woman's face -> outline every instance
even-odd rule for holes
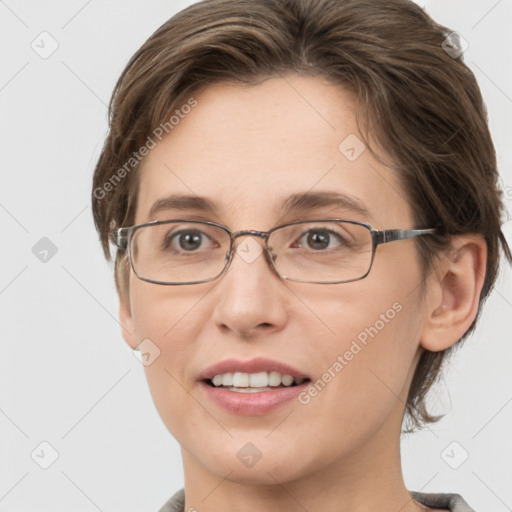
[[[374,464],[397,446],[406,395],[418,356],[424,319],[420,294],[421,274],[414,240],[379,245],[370,274],[362,280],[341,284],[313,284],[280,280],[259,250],[265,245],[260,237],[242,237],[227,273],[213,282],[175,287],[150,284],[130,274],[130,306],[121,305],[122,324],[133,334],[124,336],[133,348],[148,338],[161,352],[145,369],[154,401],[164,423],[182,446],[185,466],[230,480],[263,483],[287,482],[334,465],[353,474],[359,467]],[[292,76],[268,80],[256,86],[213,85],[193,96],[198,103],[143,160],[135,223],[182,218],[220,222],[232,231],[248,229],[266,231],[285,222],[333,217],[370,223],[375,229],[413,228],[413,215],[395,173],[373,159],[359,142],[351,94],[317,79]],[[227,361],[227,365],[207,373],[257,373],[281,369],[280,373],[308,379],[300,385],[252,393],[213,387],[202,379],[212,366]],[[153,203],[174,194],[205,198],[216,204],[217,213],[191,209],[162,209],[149,216]],[[280,209],[290,196],[325,192],[343,194],[364,208],[354,208],[344,201],[317,204],[283,213]]]

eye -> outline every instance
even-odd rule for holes
[[[298,245],[293,245],[296,247],[303,247],[317,251],[328,249],[330,249],[341,246],[348,246],[348,241],[338,233],[330,229],[320,228],[315,229],[311,229],[304,233],[299,239]]]
[[[179,251],[183,250],[189,252],[204,248],[211,247],[211,245],[207,242],[212,240],[200,230],[192,229],[169,232],[166,236],[164,242],[164,248]]]

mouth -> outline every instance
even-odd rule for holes
[[[204,379],[205,383],[212,387],[219,388],[238,393],[250,393],[267,392],[277,388],[286,388],[299,386],[310,381],[308,377],[295,376],[275,371],[263,371],[255,373],[235,372],[219,373],[208,379]]]
[[[257,358],[247,361],[231,359],[222,361],[211,366],[200,375],[199,380],[207,397],[223,409],[238,415],[255,416],[267,414],[287,403],[291,403],[296,396],[307,387],[312,380],[310,376],[286,364],[266,358]]]

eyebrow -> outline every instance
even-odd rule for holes
[[[219,209],[216,203],[213,201],[204,197],[175,194],[156,201],[151,207],[148,216],[151,219],[158,212],[169,209],[185,211],[189,210],[208,213],[214,215],[216,215]]]
[[[293,194],[286,199],[279,210],[282,215],[297,211],[310,211],[316,209],[328,207],[338,207],[349,210],[364,217],[371,217],[368,208],[358,199],[345,193],[329,191],[319,191],[315,192],[310,192]]]
[[[295,212],[308,212],[317,209],[333,206],[337,206],[341,208],[349,210],[366,218],[370,217],[369,210],[361,201],[354,197],[344,193],[329,191],[312,192],[298,193],[290,195],[280,206],[276,207],[276,213],[280,215],[284,215]],[[213,200],[205,197],[179,194],[175,194],[157,200],[151,207],[148,216],[150,220],[158,212],[165,210],[194,211],[200,213],[206,213],[212,215],[218,215],[221,209],[217,203]]]

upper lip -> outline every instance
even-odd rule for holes
[[[210,366],[200,374],[199,379],[204,380],[210,379],[217,375],[228,373],[240,372],[247,373],[252,373],[276,371],[284,375],[290,375],[296,378],[310,378],[306,374],[299,370],[281,362],[266,358],[261,357],[248,360],[228,359],[221,361]]]

